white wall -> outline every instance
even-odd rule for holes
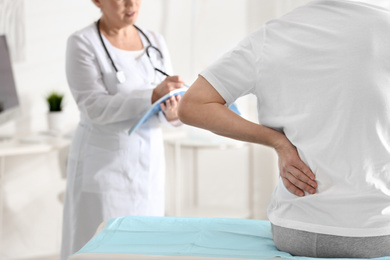
[[[281,15],[285,12],[309,0],[144,0],[138,24],[145,28],[158,31],[164,35],[170,50],[175,72],[180,75],[190,84],[195,80],[199,72],[241,40],[248,33],[258,28],[267,20]],[[14,64],[14,73],[24,115],[15,122],[0,127],[0,133],[15,133],[20,134],[31,131],[47,130],[46,115],[47,109],[44,97],[52,89],[65,92],[65,111],[67,115],[67,124],[70,128],[78,122],[78,112],[67,86],[64,70],[65,60],[65,49],[67,37],[73,32],[88,25],[99,17],[99,10],[88,0],[25,0],[25,31],[26,47],[25,60]],[[276,178],[275,168],[276,159],[272,149],[253,145],[253,166],[247,163],[248,148],[222,152],[209,150],[199,156],[199,188],[202,193],[198,199],[200,204],[212,207],[217,204],[239,206],[251,200],[258,204],[255,214],[258,218],[265,218],[265,207]],[[31,255],[58,253],[59,247],[61,209],[55,196],[64,188],[57,165],[42,162],[55,160],[56,154],[48,154],[32,158],[8,159],[8,166],[15,175],[23,176],[25,170],[21,169],[19,164],[23,161],[23,167],[30,170],[29,174],[38,178],[31,178],[31,185],[37,189],[44,190],[51,185],[39,178],[45,178],[57,184],[45,194],[50,196],[49,201],[41,200],[37,205],[46,206],[44,216],[40,219],[40,211],[31,204],[26,206],[25,210],[32,209],[33,215],[26,217],[26,211],[19,211],[24,214],[9,216],[22,223],[20,227],[13,229],[15,222],[6,230],[9,234],[7,248],[3,248],[3,253],[11,259]],[[255,103],[251,96],[239,100],[239,106],[245,117],[256,121]],[[246,192],[248,177],[241,174],[237,167],[256,173],[252,188],[256,191],[253,198],[248,197]],[[183,127],[193,138],[216,138],[215,136],[189,128]],[[229,167],[222,169],[227,172],[223,175],[218,165],[233,160],[230,158],[238,158],[237,164],[231,166],[234,171],[228,173]],[[172,171],[172,150],[167,148],[168,172]],[[191,151],[187,150],[182,154],[187,165],[191,165]],[[29,220],[37,224],[35,228],[24,229],[28,224]],[[184,188],[191,186],[191,179],[183,179]],[[182,201],[185,205],[192,197],[186,193]],[[211,188],[221,184],[220,192],[216,192]],[[51,217],[46,229],[42,222]],[[54,203],[53,212],[46,211]],[[40,237],[38,229],[45,235]],[[22,193],[26,187],[19,187]],[[214,196],[208,199],[208,192]],[[232,190],[240,195],[235,196]],[[24,234],[28,229],[30,233]],[[25,179],[19,183],[25,183]],[[188,170],[193,171],[193,167]]]
[[[59,249],[62,217],[62,205],[59,196],[65,187],[64,182],[60,177],[56,152],[40,153],[6,157],[2,164],[5,168],[5,172],[3,181],[2,206],[3,219],[2,228],[2,237],[0,241],[0,259],[15,259],[27,257],[53,254],[57,253]]]
[[[46,115],[47,109],[45,97],[50,90],[58,90],[66,93],[66,112],[68,116],[68,123],[72,125],[72,120],[77,121],[77,110],[69,94],[64,72],[66,38],[74,31],[88,24],[99,16],[99,12],[90,1],[70,0],[65,1],[53,0],[24,0],[25,37],[26,49],[24,60],[13,63],[15,79],[22,108],[22,116],[16,122],[12,122],[0,127],[0,133],[11,134],[9,133],[21,134],[31,131],[46,130],[47,126]],[[17,259],[43,255],[58,254],[59,250],[62,219],[62,205],[59,196],[65,188],[65,184],[61,177],[57,151],[47,153],[6,157],[2,163],[6,173],[2,182],[4,190],[2,197],[4,205],[0,254],[0,259]]]
[[[68,90],[65,75],[65,49],[67,37],[73,32],[89,24],[99,16],[99,12],[90,1],[70,0],[65,1],[53,0],[25,0],[26,30],[26,60],[15,64],[14,68],[15,78],[21,100],[23,112],[23,118],[17,122],[16,131],[37,131],[46,129],[46,114],[48,108],[44,97],[52,90],[58,90],[65,93],[65,112],[69,114],[67,123],[74,123],[74,117],[77,121],[77,110]]]
[[[266,20],[276,17],[309,0],[248,0],[244,1],[228,0],[150,0],[143,2],[138,24],[146,28],[157,31],[163,34],[171,51],[171,56],[175,72],[180,75],[190,84],[196,79],[198,73],[241,40],[244,36],[260,27]],[[68,89],[64,71],[66,38],[73,32],[85,26],[98,19],[100,12],[89,0],[70,0],[66,1],[52,0],[25,0],[25,33],[26,49],[25,60],[14,63],[15,78],[23,110],[23,116],[15,123],[0,127],[0,133],[10,131],[23,132],[45,130],[47,106],[44,99],[48,92],[52,90],[59,90],[65,92],[65,110],[68,115],[66,124],[72,126],[77,123],[78,113],[76,107]],[[256,118],[247,110],[253,107],[247,108],[248,99],[244,99],[242,109],[247,117]]]

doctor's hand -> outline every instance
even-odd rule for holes
[[[153,90],[152,99],[152,103],[156,102],[157,100],[167,94],[171,91],[183,87],[184,82],[180,76],[168,76]]]
[[[168,122],[174,121],[179,119],[178,114],[178,108],[181,97],[180,95],[177,95],[166,100],[165,103],[161,103],[160,105],[163,112]]]
[[[279,167],[280,175],[282,179],[284,186],[292,193],[296,195],[301,197],[305,196],[305,192],[312,194],[316,193],[317,184],[315,180],[315,175],[306,165],[300,158],[296,148],[290,141],[286,138],[282,143],[275,148],[278,155],[279,161]]]

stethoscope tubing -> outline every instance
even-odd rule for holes
[[[108,50],[103,40],[102,35],[100,31],[100,19],[99,19],[96,24],[98,32],[99,37],[102,44],[107,55],[110,60],[112,65],[116,72],[118,72],[118,70]]]
[[[99,19],[96,24],[97,29],[100,40],[105,51],[111,63],[117,74],[118,79],[122,84],[122,80],[124,82],[125,78],[121,80],[119,77],[124,77],[123,72],[119,71],[114,62],[104,42],[100,29],[100,19]],[[150,40],[143,30],[141,30],[138,26],[134,25],[133,25],[144,37],[147,41],[148,45],[145,50],[146,54],[151,62],[151,58],[149,52],[150,49],[153,49],[157,51],[162,61],[163,57],[162,53],[157,47],[153,46]],[[166,76],[170,76],[168,74],[161,70],[153,66],[153,63],[152,65],[155,70],[161,73]],[[118,77],[119,73],[121,76]]]

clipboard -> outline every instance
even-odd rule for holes
[[[128,130],[128,135],[130,135],[135,131],[146,121],[152,116],[156,114],[160,111],[161,111],[161,107],[160,104],[164,102],[168,99],[175,96],[179,95],[182,96],[186,92],[188,88],[187,87],[183,87],[183,88],[176,89],[170,92],[159,99],[153,103],[151,108],[139,119],[135,125]]]
[[[164,102],[168,99],[170,98],[178,95],[183,96],[184,94],[188,89],[188,87],[184,87],[182,88],[176,89],[170,92],[159,99],[153,103],[151,108],[139,119],[135,125],[128,130],[128,135],[130,135],[135,131],[145,122],[152,116],[156,115],[160,110],[161,112],[161,108],[160,104]],[[236,105],[234,103],[228,107],[230,108],[230,109],[236,113],[236,114],[241,115],[241,114]]]

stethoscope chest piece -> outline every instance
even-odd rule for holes
[[[119,83],[123,83],[127,80],[126,79],[125,75],[123,71],[117,71],[116,73],[116,77]]]

